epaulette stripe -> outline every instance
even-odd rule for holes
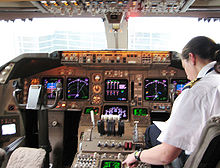
[[[191,81],[185,85],[182,91],[186,89],[191,88],[195,83],[201,79],[202,78],[198,78],[195,80]]]

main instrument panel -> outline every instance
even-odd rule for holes
[[[137,149],[145,147],[144,138],[145,129],[155,120],[165,121],[169,117],[172,107],[173,100],[181,93],[183,87],[188,81],[183,70],[172,67],[171,65],[176,53],[168,51],[142,51],[102,50],[100,51],[61,51],[50,54],[51,57],[60,57],[60,66],[41,71],[28,76],[21,79],[23,93],[20,97],[20,102],[26,104],[28,100],[28,94],[30,85],[41,84],[45,91],[47,99],[47,104],[52,104],[55,98],[56,83],[60,82],[62,86],[62,91],[58,105],[53,109],[49,111],[49,136],[52,146],[53,152],[60,140],[65,147],[65,137],[68,136],[67,132],[71,131],[70,125],[78,122],[77,129],[73,134],[77,134],[77,150],[71,168],[84,167],[97,167],[101,168],[112,167],[116,168],[123,167],[122,162],[126,155]],[[138,167],[147,167],[147,165],[141,163]],[[75,116],[76,113],[81,115],[76,120]],[[95,114],[93,119],[91,114]]]
[[[130,108],[133,107],[144,107],[150,110],[160,110],[170,112],[171,104],[169,95],[170,93],[170,85],[176,85],[180,89],[180,85],[183,85],[188,82],[185,78],[183,71],[169,67],[171,62],[172,52],[162,51],[62,51],[60,53],[63,66],[40,73],[34,75],[29,78],[24,79],[24,90],[23,103],[26,103],[27,99],[28,89],[30,84],[39,83],[43,85],[47,90],[47,96],[49,101],[55,98],[54,90],[56,89],[56,83],[61,81],[63,88],[60,104],[57,108],[70,110],[76,108],[84,110],[85,107],[90,106],[97,106],[100,110],[101,114],[103,110],[112,104],[121,104]]]

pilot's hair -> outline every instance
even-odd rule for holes
[[[182,59],[187,59],[187,61],[189,57],[189,53],[192,53],[199,56],[200,58],[212,61],[217,61],[217,63],[215,65],[215,71],[218,73],[220,73],[220,44],[216,44],[213,40],[207,37],[203,36],[197,36],[190,40],[183,49],[182,52],[182,56],[181,54]]]

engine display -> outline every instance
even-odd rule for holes
[[[148,112],[146,108],[134,108],[133,111],[133,115],[136,116],[145,116],[149,113]]]
[[[103,160],[101,163],[101,168],[121,168],[121,161],[109,160]]]
[[[171,82],[174,86],[175,84],[175,89],[177,96],[181,93],[184,87],[189,81],[190,80],[184,79],[172,79]]]
[[[50,99],[55,99],[56,93],[55,94],[56,86],[57,82],[60,82],[62,85],[63,88],[63,78],[51,77],[45,77],[42,79],[44,87],[47,89],[47,98]],[[63,95],[62,91],[60,97],[62,100]]]
[[[83,78],[77,77],[79,78],[67,78],[67,99],[88,99],[89,97],[89,78]]]
[[[106,79],[105,82],[105,100],[108,101],[127,101],[128,99],[128,80],[126,79]]]
[[[150,101],[167,101],[168,99],[168,80],[166,79],[145,79],[144,82],[144,96],[145,100]]]
[[[128,118],[128,107],[125,105],[105,105],[104,108],[103,114],[106,115],[119,115],[121,120],[127,120]]]

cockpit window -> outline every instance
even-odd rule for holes
[[[209,37],[213,39],[216,43],[220,43],[220,24],[219,20],[215,21],[214,19],[204,21],[204,19],[200,20],[200,22],[198,18],[166,17],[131,17],[128,21],[128,49],[133,50],[131,49],[139,50],[137,49],[144,50],[164,50],[181,52],[182,49],[187,42],[192,38],[196,36],[200,36],[200,35]]]
[[[18,19],[13,22],[0,21],[0,49],[1,53],[0,66],[14,58],[23,53],[50,53],[54,51],[63,50],[101,50],[107,48],[107,42],[105,34],[105,30],[103,20],[100,18],[41,18],[39,19],[27,20],[23,21]]]

